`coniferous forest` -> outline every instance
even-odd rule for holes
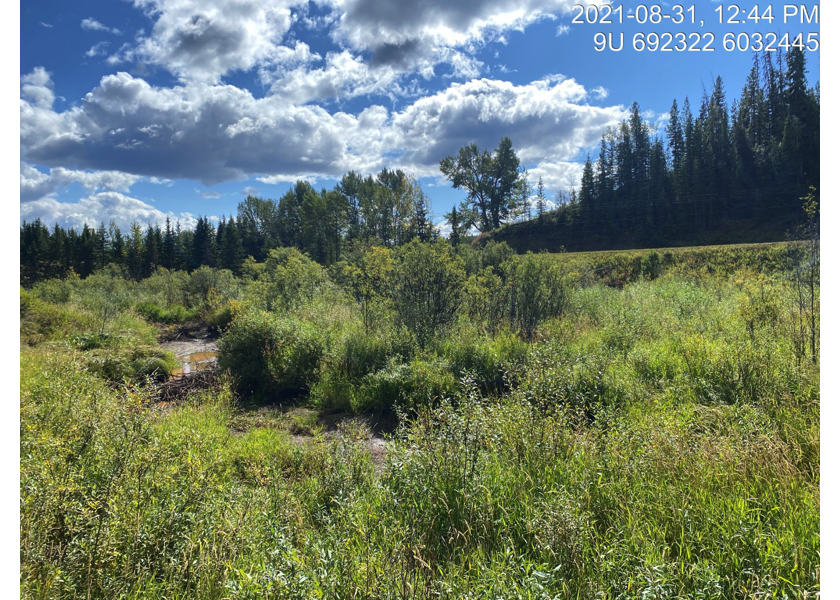
[[[710,90],[705,90],[699,104],[674,99],[663,135],[653,135],[637,103],[632,106],[629,119],[604,133],[597,155],[587,157],[579,187],[560,196],[560,208],[529,223],[516,225],[495,236],[521,249],[538,250],[540,245],[588,250],[712,243],[779,241],[801,216],[801,198],[812,186],[818,189],[820,173],[819,112],[819,83],[809,89],[806,79],[806,60],[803,51],[794,49],[782,58],[782,53],[758,55],[739,96],[728,95],[719,76]]]
[[[441,236],[416,178],[386,168],[374,176],[348,172],[331,191],[300,181],[278,200],[246,197],[233,215],[183,224],[84,225],[80,230],[34,221],[21,225],[20,350],[20,585],[22,598],[542,598],[813,598],[821,592],[819,86],[807,88],[805,56],[794,49],[783,58],[758,55],[740,97],[730,98],[719,78],[698,103],[676,103],[658,134],[633,104],[626,121],[605,132],[597,156],[585,162],[581,184],[559,191],[529,180],[514,149],[515,130],[491,151],[470,143],[440,161],[440,171],[466,198],[446,215],[452,234]],[[707,242],[766,242],[689,246]]]

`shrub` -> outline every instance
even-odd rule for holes
[[[379,307],[383,304],[388,295],[393,273],[393,260],[388,249],[377,247],[370,247],[355,264],[345,264],[339,275],[361,307],[363,324],[366,330],[370,329]]]
[[[168,380],[172,371],[179,366],[177,361],[171,352],[152,347],[142,347],[129,350],[113,349],[97,352],[95,350],[86,356],[87,364],[90,371],[112,382],[135,381],[140,382],[148,380],[161,381]]]
[[[186,286],[186,290],[190,305],[201,311],[214,308],[219,304],[238,295],[238,281],[230,270],[222,269],[216,269],[204,265],[190,274]]]
[[[197,309],[188,309],[181,305],[175,305],[171,306],[167,309],[162,308],[158,305],[152,302],[141,302],[134,306],[135,310],[146,319],[158,323],[179,323],[197,318]]]
[[[465,295],[466,311],[472,322],[485,325],[491,330],[495,330],[504,322],[505,314],[503,298],[504,285],[501,277],[495,273],[490,266],[468,277],[465,286]]]
[[[121,273],[115,266],[109,264],[109,267],[90,276],[84,280],[82,287],[82,305],[95,313],[100,321],[99,333],[104,335],[109,320],[111,320],[130,305],[130,284],[122,278]]]
[[[189,301],[188,287],[190,280],[190,275],[184,271],[171,271],[159,266],[148,278],[142,280],[138,285],[138,293],[150,302],[166,307],[177,305],[186,306]]]
[[[76,276],[63,279],[51,279],[37,283],[33,286],[32,291],[37,297],[47,302],[54,303],[68,303],[71,299],[73,295],[75,284],[78,280]]]
[[[33,293],[21,288],[20,297],[21,326],[21,340],[27,344],[34,345],[49,340],[62,339],[81,329],[95,328],[95,320],[89,313],[83,312],[71,306],[59,306],[43,301]]]
[[[463,263],[460,258],[454,256],[450,247],[445,241],[441,240],[435,243],[421,243],[416,239],[401,248],[394,271],[393,299],[399,322],[416,335],[419,342],[424,345],[436,334],[448,328],[454,321],[462,300],[462,292],[465,277]]]
[[[365,332],[353,327],[344,331],[340,340],[334,343],[322,360],[317,381],[311,389],[310,401],[321,408],[349,410],[352,408],[354,392],[366,375],[384,368],[389,364],[389,360],[409,361],[416,351],[413,339],[406,330],[392,329]]]
[[[505,242],[498,242],[492,239],[479,248],[475,249],[465,246],[459,247],[459,254],[463,257],[467,274],[471,275],[488,268],[493,272],[497,274],[501,274],[501,265],[512,258],[516,255],[515,251]]]
[[[528,352],[528,345],[517,336],[509,332],[500,332],[493,336],[472,334],[468,331],[459,330],[438,346],[437,351],[448,361],[452,375],[459,379],[469,373],[476,384],[483,393],[500,392],[506,387],[506,375],[518,370],[525,362]]]
[[[292,317],[280,317],[263,311],[251,310],[234,320],[225,335],[220,339],[219,346],[220,351],[219,366],[236,378],[239,389],[244,392],[266,395],[288,392],[300,392],[312,383],[326,346],[320,330],[312,324]]]
[[[503,294],[500,299],[503,303],[503,310],[507,320],[513,328],[519,331],[529,341],[533,340],[537,327],[548,318],[561,317],[568,308],[573,287],[571,278],[556,259],[547,253],[535,254],[529,252],[525,256],[510,260],[502,267],[504,286]]]
[[[408,363],[393,361],[385,368],[365,376],[351,398],[351,407],[355,412],[377,411],[391,411],[398,409],[412,412],[423,406],[432,405],[444,398],[451,397],[457,389],[457,382],[448,364],[440,359],[428,358],[417,358]]]
[[[594,354],[585,354],[557,347],[552,342],[533,350],[521,375],[518,379],[515,395],[527,399],[538,407],[563,407],[583,415],[590,421],[599,408],[621,404],[625,397],[625,392],[622,385],[614,383],[608,373],[609,363],[605,356]]]
[[[277,248],[270,251],[258,278],[248,289],[250,297],[258,306],[268,311],[289,309],[310,302],[321,288],[327,285],[329,280],[323,267],[294,248]]]
[[[657,252],[652,251],[642,259],[641,266],[641,270],[645,278],[646,279],[651,281],[657,279],[660,275],[663,264],[662,260]]]
[[[227,302],[217,307],[206,316],[206,321],[211,327],[217,331],[223,331],[228,328],[233,321],[243,310],[242,303],[237,300],[228,300]]]

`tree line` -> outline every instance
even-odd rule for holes
[[[238,205],[236,215],[224,216],[216,224],[205,216],[199,217],[192,230],[167,220],[163,226],[149,224],[144,228],[135,221],[125,233],[113,222],[94,228],[85,224],[80,231],[55,225],[51,229],[39,220],[23,223],[20,230],[20,257],[21,283],[27,285],[46,278],[61,277],[72,271],[83,278],[110,263],[123,267],[129,277],[139,280],[150,275],[159,266],[169,269],[193,271],[203,265],[227,269],[239,275],[246,260],[263,262],[272,248],[282,247],[297,248],[319,263],[327,265],[338,261],[348,248],[358,244],[391,247],[416,239],[428,241],[436,237],[429,201],[417,181],[400,170],[383,170],[375,176],[362,176],[352,171],[343,176],[334,189],[316,191],[308,181],[298,181],[278,200],[248,196]]]

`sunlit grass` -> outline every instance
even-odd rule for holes
[[[171,598],[697,598],[812,597],[820,591],[819,364],[797,355],[796,310],[784,271],[743,270],[734,254],[730,274],[667,269],[652,281],[643,277],[612,287],[586,281],[575,288],[563,317],[542,322],[530,344],[506,328],[472,321],[465,316],[422,348],[387,318],[367,331],[349,301],[314,300],[298,310],[272,314],[242,308],[226,335],[230,366],[252,355],[260,359],[250,376],[268,383],[262,399],[270,402],[281,384],[296,392],[281,399],[311,406],[288,412],[241,402],[230,381],[164,411],[153,403],[153,391],[140,381],[96,376],[95,357],[129,352],[132,344],[149,344],[154,329],[127,307],[112,317],[103,347],[81,347],[78,336],[96,334],[96,321],[82,302],[63,304],[45,297],[22,297],[21,402],[20,560],[22,597]],[[381,464],[374,464],[363,436],[348,431],[326,436],[315,409],[398,411],[404,419]]]

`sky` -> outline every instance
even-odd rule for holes
[[[695,110],[717,76],[722,76],[730,101],[740,93],[753,60],[752,50],[725,51],[725,35],[760,33],[761,42],[801,33],[817,40],[821,25],[809,21],[818,2],[810,0],[784,23],[785,2],[739,3],[697,0],[692,4],[660,4],[662,22],[639,24],[655,3],[616,2],[597,10],[613,23],[582,24],[575,0],[319,0],[97,0],[78,2],[28,0],[20,9],[20,219],[69,226],[162,222],[168,217],[190,227],[201,214],[214,218],[232,214],[246,194],[278,199],[299,178],[329,190],[350,169],[365,174],[396,167],[418,178],[431,203],[436,222],[466,195],[441,177],[439,161],[470,142],[491,150],[509,135],[532,184],[541,176],[551,196],[577,185],[587,153],[596,154],[602,132],[622,120],[635,100],[651,126],[659,131],[673,100],[689,98]],[[697,33],[713,52],[634,50],[633,36],[639,32],[660,36]],[[807,52],[810,84],[820,81],[819,50]],[[624,36],[623,50],[596,50],[595,36],[611,35],[614,48]],[[773,20],[749,21],[749,13],[756,5],[762,17],[772,5]],[[676,23],[681,5],[684,22]]]

